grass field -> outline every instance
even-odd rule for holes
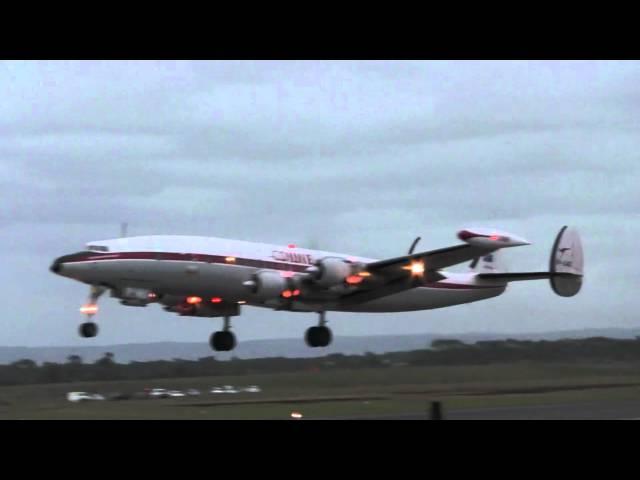
[[[640,400],[640,365],[615,364],[582,365],[517,363],[506,365],[462,366],[448,367],[392,367],[372,369],[344,370],[219,377],[165,379],[160,380],[56,384],[0,387],[0,419],[289,419],[292,411],[302,412],[306,419],[426,412],[429,401],[440,400],[448,410],[514,405],[545,404],[602,400]],[[201,396],[167,399],[140,399],[70,403],[65,399],[68,391],[87,391],[105,394],[141,392],[145,388],[155,387],[183,390],[194,387],[202,392]],[[217,394],[208,393],[213,386],[228,385],[243,386],[257,384],[263,390],[259,393]]]

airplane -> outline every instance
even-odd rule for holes
[[[525,239],[507,232],[486,228],[465,228],[456,233],[462,244],[414,254],[420,236],[414,240],[406,255],[380,260],[298,247],[294,244],[282,245],[249,242],[210,237],[167,235],[125,237],[87,243],[85,250],[56,258],[49,269],[54,273],[89,285],[89,298],[80,310],[87,318],[79,327],[79,334],[86,338],[96,337],[99,329],[92,319],[98,310],[98,298],[107,291],[124,306],[144,307],[157,302],[167,311],[183,316],[223,317],[223,329],[211,334],[210,345],[214,351],[229,351],[236,347],[236,339],[231,329],[230,317],[239,316],[242,305],[297,312],[316,312],[319,316],[318,324],[306,329],[305,340],[309,347],[325,347],[332,342],[332,333],[327,325],[326,312],[401,312],[434,309],[484,300],[501,295],[512,281],[548,279],[554,292],[563,297],[575,296],[582,287],[584,259],[580,236],[575,229],[564,225],[557,235],[552,248],[548,271],[508,273],[500,260],[501,250],[531,244]],[[470,261],[469,271],[460,273],[446,272],[445,268]]]

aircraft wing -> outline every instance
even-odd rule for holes
[[[416,261],[422,261],[425,265],[425,270],[437,270],[468,261],[487,254],[499,248],[492,248],[480,247],[467,244],[462,244],[456,246],[408,255],[369,263],[366,267],[369,272],[386,274],[394,272]]]
[[[350,305],[369,301],[406,290],[418,287],[425,283],[434,282],[446,278],[437,271],[444,268],[469,261],[477,257],[485,255],[498,249],[465,244],[377,261],[365,265],[365,271],[369,274],[362,283],[358,284],[354,290],[340,297],[339,305]],[[421,273],[412,272],[412,265],[420,264]]]

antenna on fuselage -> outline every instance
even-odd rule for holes
[[[127,230],[128,226],[127,222],[122,222],[121,224],[121,228],[120,237],[123,238],[127,236]]]

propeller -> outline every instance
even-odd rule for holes
[[[408,255],[412,255],[416,246],[421,239],[422,238],[418,236],[413,242],[410,247],[409,252],[408,250]]]

